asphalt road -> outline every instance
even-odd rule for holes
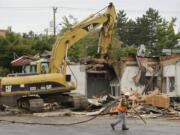
[[[129,131],[121,131],[121,130],[120,126],[115,129],[117,130],[113,131],[112,131],[109,125],[114,119],[114,118],[105,117],[101,117],[90,122],[83,124],[71,126],[53,126],[35,125],[31,125],[19,124],[4,122],[0,122],[0,135],[121,135],[172,135],[180,135],[180,121],[170,121],[158,119],[148,119],[148,124],[146,125],[143,124],[142,121],[135,119],[128,119],[128,125],[130,129]],[[61,123],[65,122],[66,123],[78,120],[76,118],[76,120],[69,118],[62,118],[62,119],[58,117],[59,118],[43,118],[39,119],[33,118],[33,120],[40,121],[47,122],[51,123],[57,121],[61,121]],[[27,121],[31,121],[32,119],[27,117],[23,118],[23,117],[18,118],[22,121],[22,120]]]

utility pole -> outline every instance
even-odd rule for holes
[[[53,26],[54,30],[53,33],[54,31],[54,36],[56,36],[56,17],[57,7],[53,7]]]

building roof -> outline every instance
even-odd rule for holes
[[[137,58],[143,61],[143,60],[149,62],[155,62],[159,61],[159,57],[149,56],[137,56]],[[126,57],[121,57],[120,60],[125,61],[137,61],[136,56],[124,56]]]
[[[167,64],[175,64],[179,59],[180,61],[180,54],[172,54],[174,55],[161,56],[160,59],[161,63],[166,65]]]
[[[164,61],[176,59],[180,59],[180,54],[171,54],[173,55],[162,56],[160,57],[161,61]]]
[[[32,56],[22,56],[18,58],[13,60],[12,62],[11,60],[11,65],[14,66],[20,66],[25,65],[35,60],[36,59]]]

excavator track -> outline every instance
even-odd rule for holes
[[[25,109],[32,112],[41,112],[43,108],[44,102],[42,98],[34,96],[35,97],[20,97],[22,98],[18,99],[17,104],[20,109]]]
[[[64,94],[54,95],[50,95],[42,96],[42,95],[39,97],[35,96],[25,97],[20,97],[22,98],[18,99],[17,104],[20,109],[25,109],[32,112],[41,112],[43,110],[44,102],[50,103],[52,102],[56,102],[60,103],[64,106],[69,107],[73,107],[73,110],[87,110],[88,108],[88,101],[87,97],[81,94],[77,93],[71,93],[69,94]]]
[[[46,103],[50,103],[55,102],[59,103],[61,106],[68,107],[72,108],[72,107],[76,110],[86,110],[88,107],[88,101],[87,97],[81,94],[77,93],[60,93],[58,94],[52,94],[40,95],[40,96]]]
[[[72,94],[68,94],[72,97],[73,105],[74,109],[78,109],[77,110],[81,109],[86,110],[88,107],[88,101],[87,97],[81,94],[75,93],[70,93]]]

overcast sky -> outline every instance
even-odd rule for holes
[[[124,9],[128,16],[128,17],[133,19],[137,17],[142,15],[150,7],[159,10],[161,16],[169,20],[173,17],[177,17],[176,28],[177,31],[180,27],[180,0],[0,0],[0,29],[4,29],[8,27],[8,26],[12,26],[12,30],[16,32],[27,32],[31,30],[35,31],[37,33],[42,33],[45,28],[49,28],[50,21],[51,21],[53,16],[52,7],[55,6],[59,7],[57,13],[57,21],[59,24],[62,20],[62,16],[66,16],[71,15],[80,20],[97,11],[108,5],[108,3],[112,1],[116,5],[116,10],[120,10]]]

